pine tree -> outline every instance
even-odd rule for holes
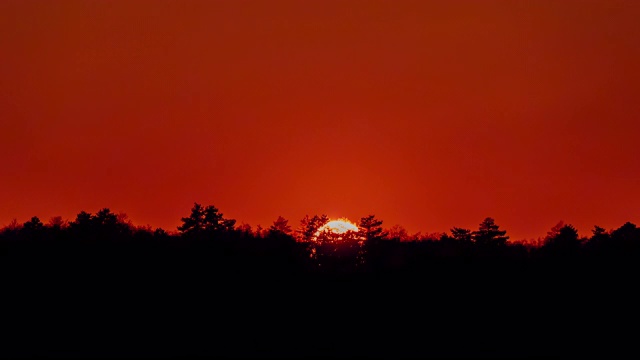
[[[292,233],[292,229],[290,225],[288,224],[288,220],[281,216],[279,216],[273,223],[269,229],[269,232],[273,234],[280,234],[291,235]]]
[[[451,231],[452,237],[454,240],[459,241],[463,243],[470,243],[472,240],[472,233],[470,229],[458,228],[459,227],[454,227],[449,231]]]
[[[494,219],[489,217],[487,217],[479,226],[479,230],[472,232],[472,239],[474,243],[481,246],[488,245],[496,245],[501,246],[506,244],[506,242],[509,238],[509,236],[505,236],[507,230],[499,230],[499,226],[495,224]]]
[[[379,240],[384,236],[382,226],[383,221],[375,218],[375,215],[370,215],[365,217],[361,218],[359,226],[362,235],[366,241]]]
[[[309,235],[308,230],[311,223],[311,219],[309,215],[305,215],[300,221],[300,223],[299,227],[295,230],[294,234],[297,242],[307,242],[311,240],[311,235]]]
[[[204,228],[204,209],[201,204],[196,202],[192,208],[190,216],[181,218],[183,224],[177,228],[180,233],[185,234],[193,235],[201,232]]]

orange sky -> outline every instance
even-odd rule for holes
[[[45,221],[56,214],[72,220],[80,210],[94,212],[103,207],[127,213],[134,222],[173,230],[195,201],[217,206],[225,215],[250,224],[267,226],[281,214],[295,226],[305,214],[323,214],[355,220],[373,212],[388,225],[402,224],[411,232],[446,231],[453,226],[474,228],[489,215],[515,239],[543,236],[559,220],[574,224],[584,236],[595,224],[611,229],[629,221],[640,224],[640,1],[452,1],[306,1],[159,1],[44,1],[2,0],[0,8],[0,225],[37,215]]]

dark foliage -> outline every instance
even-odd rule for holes
[[[511,242],[491,217],[484,220],[475,231],[455,227],[439,239],[404,241],[385,238],[381,220],[372,215],[360,219],[359,232],[313,240],[318,229],[329,220],[326,216],[305,217],[295,233],[286,219],[279,217],[269,229],[252,232],[249,226],[236,227],[234,219],[226,219],[217,208],[195,203],[190,215],[183,218],[177,233],[136,227],[105,208],[93,214],[82,211],[68,224],[57,217],[44,225],[37,216],[22,224],[13,224],[0,231],[0,264],[3,304],[1,356],[260,356],[431,356],[488,356],[557,355],[567,357],[589,355],[604,356],[636,354],[638,303],[635,288],[640,260],[640,229],[630,222],[611,232],[596,226],[590,238],[580,238],[574,226],[561,224],[551,230],[540,248]]]

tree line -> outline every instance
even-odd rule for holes
[[[424,235],[409,235],[400,225],[384,229],[382,220],[373,215],[364,216],[357,222],[358,230],[338,235],[329,231],[318,232],[330,220],[326,214],[305,216],[295,228],[281,215],[267,228],[258,227],[254,229],[248,224],[237,224],[236,220],[225,217],[217,207],[196,202],[175,231],[134,225],[124,213],[116,214],[106,207],[93,214],[82,210],[73,221],[66,221],[59,217],[52,217],[46,225],[36,216],[21,224],[15,221],[0,230],[0,243],[5,257],[14,253],[37,252],[44,248],[51,252],[65,248],[65,254],[81,251],[90,247],[101,247],[104,251],[118,249],[117,256],[124,256],[127,249],[140,252],[174,248],[182,251],[200,249],[199,257],[206,254],[224,263],[224,258],[245,258],[259,264],[273,266],[298,266],[305,269],[336,268],[343,270],[361,270],[420,267],[427,261],[446,259],[479,259],[489,256],[507,259],[552,259],[612,258],[619,259],[637,256],[640,249],[640,228],[629,221],[610,232],[596,225],[589,236],[580,236],[574,225],[561,223],[553,227],[538,244],[511,241],[506,230],[500,228],[493,218],[487,216],[475,230],[453,226],[449,232]]]
[[[227,217],[216,206],[195,203],[175,231],[134,225],[127,217],[104,208],[94,213],[82,211],[70,222],[56,216],[45,224],[36,216],[23,223],[13,222],[0,231],[0,280],[3,292],[3,338],[1,356],[186,356],[361,356],[434,356],[609,355],[633,352],[637,332],[627,331],[629,323],[637,322],[638,305],[635,288],[640,260],[640,229],[630,221],[611,231],[596,226],[588,237],[581,237],[573,225],[561,223],[549,230],[540,245],[513,241],[493,218],[487,217],[474,229],[454,227],[444,234],[409,235],[399,227],[385,227],[382,220],[371,214],[357,220],[358,231],[337,234],[321,230],[330,219],[324,214],[305,216],[296,226],[280,216],[267,228],[252,228]]]

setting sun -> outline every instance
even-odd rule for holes
[[[343,234],[349,231],[357,232],[359,230],[357,225],[351,222],[347,219],[338,219],[336,220],[332,220],[328,222],[323,226],[318,229],[317,234],[321,233],[325,231],[329,231],[335,234]]]
[[[12,274],[2,279],[2,329],[0,359],[16,357],[230,357],[506,357],[551,356],[608,358],[640,352],[638,333],[623,325],[640,323],[640,296],[633,292],[640,260],[640,0],[559,0],[553,1],[457,0],[184,0],[180,1],[0,0],[0,272]]]

